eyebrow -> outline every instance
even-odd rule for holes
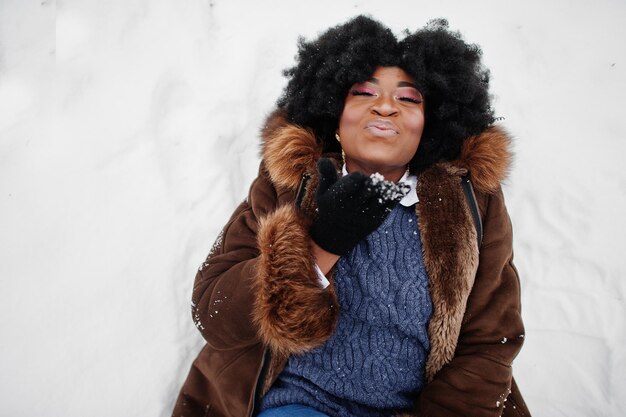
[[[406,81],[401,81],[396,85],[399,87],[410,87],[415,89],[419,91],[419,88],[413,83]],[[369,81],[375,84],[379,84],[379,80],[376,78],[372,77]]]

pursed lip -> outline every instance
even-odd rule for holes
[[[377,119],[371,121],[367,123],[365,127],[366,129],[371,128],[377,129],[381,131],[391,131],[395,133],[399,133],[399,130],[397,126],[392,122],[388,120],[381,119]]]

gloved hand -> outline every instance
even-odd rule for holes
[[[310,230],[311,238],[322,248],[329,252],[342,256],[349,252],[357,243],[379,227],[393,208],[409,191],[410,187],[405,184],[396,184],[386,180],[379,174],[374,174],[369,177],[359,172],[354,172],[338,180],[335,168],[330,160],[326,158],[318,160],[319,183],[316,192],[316,199],[318,210],[318,217],[313,223]]]

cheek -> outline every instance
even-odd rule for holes
[[[424,126],[424,117],[423,113],[419,113],[412,117],[405,121],[405,128],[413,135],[417,135],[420,139],[422,134]]]
[[[405,122],[404,126],[408,135],[410,139],[405,142],[406,146],[405,151],[411,154],[411,159],[417,150],[422,136],[424,125],[424,121],[423,112],[414,118],[412,118]]]
[[[360,114],[356,109],[349,106],[345,106],[340,118],[339,125],[341,130],[353,128],[355,127],[360,119]]]

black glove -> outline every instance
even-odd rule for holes
[[[310,236],[322,249],[341,256],[349,252],[357,243],[379,227],[395,205],[409,192],[410,188],[407,184],[396,184],[386,180],[379,174],[374,174],[369,177],[359,172],[354,172],[338,180],[335,168],[330,160],[326,158],[318,160],[319,182],[316,194],[318,217],[311,226]]]

